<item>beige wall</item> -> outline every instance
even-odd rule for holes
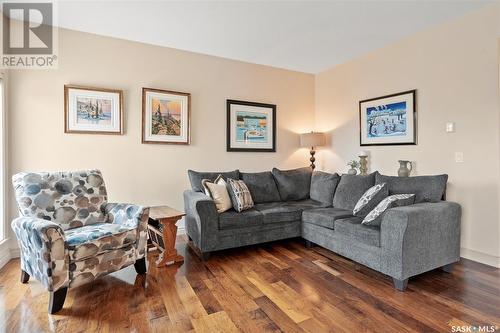
[[[273,167],[291,168],[308,165],[308,152],[299,148],[298,133],[311,130],[314,124],[314,75],[295,72],[133,42],[66,30],[60,30],[59,70],[29,70],[11,71],[9,102],[10,175],[23,170],[63,170],[100,168],[106,178],[110,201],[139,203],[149,205],[168,204],[179,209],[183,208],[182,193],[189,185],[186,169],[190,168],[202,170],[229,170],[237,168],[248,171],[269,170]],[[120,136],[73,134],[63,134],[63,87],[66,83],[120,89],[124,90],[125,134]],[[172,145],[141,144],[141,87],[191,92],[191,142],[190,146]],[[226,153],[226,99],[238,99],[277,104],[277,153]],[[17,214],[12,201],[10,217]]]
[[[499,132],[498,39],[500,35],[500,7],[494,5],[454,21],[418,34],[349,62],[318,74],[316,78],[316,129],[331,132],[331,149],[322,150],[318,155],[323,169],[345,171],[347,161],[356,157],[356,153],[362,149],[359,145],[359,120],[358,101],[365,99],[417,88],[418,116],[418,146],[362,147],[370,153],[370,168],[388,174],[395,175],[398,167],[397,159],[407,159],[416,162],[415,174],[449,173],[448,199],[461,203],[463,207],[462,238],[462,255],[498,266],[499,248]],[[445,133],[445,124],[448,120],[456,123],[456,133]],[[455,163],[454,152],[464,152],[464,163]]]

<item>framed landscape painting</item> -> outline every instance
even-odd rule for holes
[[[416,145],[416,90],[412,90],[396,94],[365,100],[359,102],[360,122],[360,146],[379,145]]]
[[[122,106],[123,94],[121,90],[88,87],[69,85],[64,85],[64,103],[65,133],[115,134],[123,134],[123,110]]]
[[[233,100],[227,100],[227,151],[250,152],[276,152],[276,147],[275,143],[276,137],[276,105]]]
[[[171,144],[189,144],[190,140],[190,94],[188,93],[147,88],[143,88],[142,93],[142,143],[148,143]]]

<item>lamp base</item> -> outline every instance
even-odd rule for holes
[[[316,152],[315,153],[314,147],[311,147],[310,154],[311,155],[310,162],[311,162],[310,166],[312,169],[313,171],[315,168],[315,163],[314,165],[315,160],[315,156],[314,156]]]

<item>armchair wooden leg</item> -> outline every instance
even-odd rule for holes
[[[26,283],[29,281],[30,275],[26,272],[23,270],[21,270],[21,283],[25,284]]]
[[[393,278],[394,288],[400,291],[405,291],[406,288],[408,283],[408,279],[400,280]]]
[[[64,304],[67,293],[68,288],[67,287],[58,290],[54,292],[50,292],[50,297],[49,302],[48,311],[51,315],[61,310]]]
[[[144,274],[147,272],[146,263],[146,258],[144,257],[138,260],[134,263],[135,271],[136,269],[137,274]]]

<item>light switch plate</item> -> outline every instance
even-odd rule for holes
[[[463,152],[455,152],[455,162],[458,163],[463,163],[464,161],[464,156]]]
[[[455,123],[453,122],[447,122],[446,125],[446,132],[451,133],[449,132],[454,132],[455,130]]]

